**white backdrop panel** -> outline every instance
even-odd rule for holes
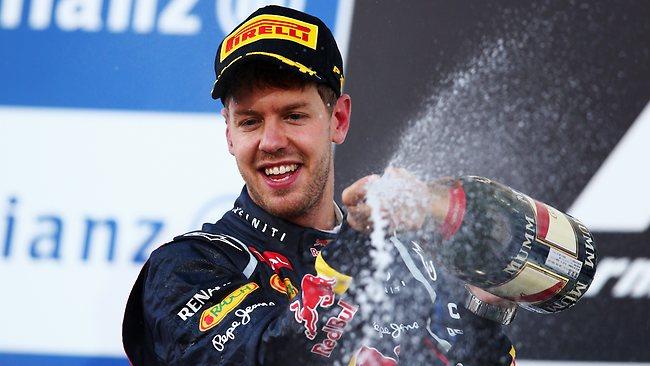
[[[233,160],[228,154],[224,136],[225,126],[219,114],[194,114],[115,112],[93,110],[0,108],[0,281],[4,301],[0,302],[0,351],[123,356],[121,342],[121,321],[126,298],[143,262],[133,259],[139,252],[144,259],[157,246],[184,232],[198,228],[201,221],[215,221],[229,208],[243,185]],[[112,236],[114,256],[108,256]]]

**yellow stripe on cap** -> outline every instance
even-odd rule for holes
[[[333,291],[337,294],[340,295],[346,292],[352,280],[352,277],[341,273],[334,269],[326,263],[321,254],[319,253],[316,259],[315,267],[317,272],[318,276],[332,278],[336,279],[336,283],[333,287]]]
[[[250,52],[244,56],[255,55],[261,55],[273,57],[279,60],[288,65],[298,68],[300,72],[314,76],[318,76],[316,72],[310,68],[300,63],[287,58],[278,54],[266,52]]]
[[[281,61],[286,64],[296,68],[301,72],[309,75],[318,77],[317,72],[310,68],[298,62],[289,59],[283,56],[277,54],[266,52],[252,52],[236,58],[223,68],[217,79],[214,84],[216,85],[219,79],[229,67],[239,60],[246,56],[259,55],[271,57],[275,58]]]

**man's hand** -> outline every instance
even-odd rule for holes
[[[353,229],[367,233],[372,231],[374,223],[372,219],[372,208],[369,204],[377,204],[382,218],[386,221],[388,230],[392,231],[407,230],[415,230],[420,229],[431,210],[431,194],[427,185],[407,170],[396,168],[387,168],[382,176],[374,175],[369,175],[358,180],[343,191],[342,198],[343,204],[348,208],[348,222]],[[372,199],[368,201],[370,195]]]
[[[371,209],[367,204],[365,200],[367,191],[367,185],[381,177],[379,175],[373,174],[364,177],[358,180],[344,190],[342,194],[342,202],[346,207],[348,211],[347,219],[350,226],[355,230],[366,233],[372,232]]]

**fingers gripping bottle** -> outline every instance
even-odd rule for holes
[[[442,180],[431,183],[433,215],[436,222],[436,246],[430,249],[443,264],[460,278],[495,295],[517,302],[520,306],[532,311],[542,313],[554,313],[571,307],[585,294],[595,274],[597,257],[592,235],[584,225],[574,218],[506,186],[482,177],[467,176],[459,178]]]

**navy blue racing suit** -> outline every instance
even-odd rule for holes
[[[233,208],[214,224],[204,224],[201,230],[182,235],[155,250],[143,267],[129,297],[123,324],[123,341],[126,354],[133,365],[455,365],[514,365],[514,349],[499,325],[468,312],[457,299],[463,298],[453,291],[463,288],[461,283],[435,264],[417,242],[394,237],[389,240],[391,261],[378,287],[367,287],[367,279],[374,278],[369,240],[343,224],[340,234],[301,227],[269,214],[253,203],[245,187]]]

